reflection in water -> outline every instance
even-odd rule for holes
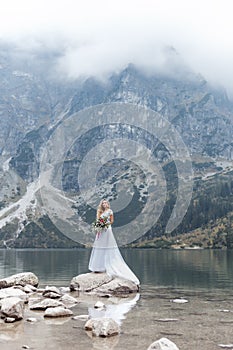
[[[86,331],[87,336],[91,338],[92,340],[92,349],[101,350],[111,350],[115,348],[118,344],[119,340],[119,335],[114,336],[110,337],[103,338],[97,337],[93,337],[91,332],[88,332]]]
[[[120,326],[122,321],[126,318],[126,314],[135,306],[140,297],[139,292],[132,298],[128,297],[122,299],[118,297],[112,297],[108,300],[113,304],[107,304],[104,308],[98,309],[92,307],[88,308],[88,311],[90,318],[111,318],[116,321]],[[116,336],[108,338],[101,339],[98,337],[91,337],[91,332],[86,332],[89,337],[93,338],[93,349],[97,349],[102,350],[104,349],[109,350],[114,349],[118,343],[119,340],[119,336]]]
[[[135,306],[140,297],[140,293],[137,293],[135,297],[132,299],[128,298],[126,299],[115,298],[111,298],[111,301],[115,303],[111,304],[105,305],[105,307],[100,309],[92,308],[88,308],[88,311],[90,318],[103,318],[103,317],[107,318],[111,318],[116,321],[120,326],[123,319],[125,319],[125,315]]]
[[[142,285],[148,285],[160,287],[186,288],[190,289],[203,288],[208,289],[217,288],[228,289],[233,288],[233,251],[207,250],[181,250],[177,251],[167,250],[139,249],[120,249],[124,259],[140,280]],[[46,250],[26,250],[0,250],[0,278],[6,277],[12,274],[25,271],[32,271],[39,277],[40,285],[53,284],[59,286],[67,286],[73,277],[79,274],[88,272],[88,265],[90,253],[89,249],[60,250],[56,249]]]

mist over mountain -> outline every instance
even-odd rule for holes
[[[233,211],[232,198],[233,136],[233,104],[224,89],[211,85],[200,75],[195,74],[189,67],[184,64],[174,48],[166,47],[163,54],[166,58],[160,68],[154,72],[130,63],[122,69],[97,79],[93,76],[66,79],[59,63],[63,53],[58,50],[45,51],[36,49],[24,51],[14,46],[2,44],[0,54],[0,142],[1,170],[0,179],[1,183],[0,198],[0,241],[2,246],[15,247],[74,247],[80,244],[64,236],[50,219],[41,201],[39,184],[41,156],[52,133],[66,120],[75,113],[92,106],[113,103],[127,103],[148,108],[158,113],[175,127],[188,149],[193,162],[195,180],[193,197],[191,207],[193,214],[187,213],[188,217],[173,234],[187,233],[212,221],[225,217]],[[157,224],[145,236],[146,240],[163,235],[174,201],[177,177],[171,166],[172,158],[162,148],[156,155],[165,172],[170,196]],[[90,133],[81,145],[75,146],[65,160],[63,170],[63,190],[69,193],[78,189],[75,186],[79,156],[95,145],[95,134]],[[203,212],[203,195],[208,202],[207,194],[209,186],[213,189],[213,203],[218,202],[219,206],[214,207],[213,214],[208,208],[208,214],[200,221],[192,219]],[[109,184],[110,198],[117,198],[115,187],[126,173],[120,166],[113,186],[108,177],[105,182]],[[105,127],[101,140],[107,135],[111,140],[117,132],[119,139],[126,132],[124,128],[111,131]],[[89,209],[77,202],[75,205],[83,214],[89,224],[93,214],[88,216]],[[148,145],[148,135],[140,131],[132,129],[137,135],[137,139]],[[143,205],[145,194],[139,187],[136,192]],[[225,208],[220,213],[220,206]],[[112,168],[117,166],[112,164]]]

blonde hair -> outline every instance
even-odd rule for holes
[[[101,214],[105,211],[105,208],[103,206],[103,202],[106,202],[108,205],[108,209],[110,209],[110,204],[108,200],[104,199],[102,199],[99,204],[98,208],[97,209],[97,218],[99,218]]]

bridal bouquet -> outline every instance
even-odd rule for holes
[[[95,220],[92,225],[93,228],[95,232],[100,232],[107,229],[108,228],[110,224],[108,218],[104,218],[100,217],[100,218]]]

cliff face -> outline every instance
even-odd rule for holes
[[[29,223],[37,222],[46,215],[40,197],[38,180],[40,173],[41,155],[51,135],[58,126],[73,114],[88,107],[104,103],[121,102],[139,105],[155,111],[172,123],[186,145],[192,158],[195,175],[199,180],[209,174],[221,175],[232,169],[233,153],[233,104],[228,99],[224,90],[214,89],[201,77],[189,71],[178,77],[173,77],[145,74],[131,65],[118,74],[114,74],[107,82],[99,82],[92,78],[82,81],[61,81],[45,69],[45,60],[48,67],[53,65],[54,57],[39,57],[42,63],[40,68],[26,57],[17,57],[8,48],[4,48],[0,56],[0,150],[2,167],[0,177],[1,187],[0,194],[1,214],[0,221],[0,240],[2,245],[9,240],[13,246],[19,241],[24,243],[22,237]],[[67,156],[63,166],[63,191],[74,192],[78,190],[76,186],[77,166],[79,158],[95,145],[98,131],[92,130],[80,144],[76,144]],[[98,137],[99,142],[116,136],[120,139],[130,132],[129,138],[133,139],[133,134],[137,134],[137,139],[146,145],[150,142],[148,134],[132,126],[130,130],[123,126],[116,129],[105,126]],[[169,163],[173,159],[162,147],[156,155],[165,172],[171,196],[175,190],[177,178]],[[116,186],[120,184],[120,179],[130,172],[133,179],[133,164],[119,168],[118,174],[112,179],[105,173],[112,199],[117,198]],[[138,188],[136,183],[136,196],[142,204],[146,201],[145,188]],[[76,202],[77,208],[84,211],[89,222],[93,215],[88,219],[88,209]],[[163,220],[160,228],[156,227],[156,234],[163,234],[164,226]],[[108,165],[108,171],[117,167],[114,163]],[[182,227],[183,232],[192,230],[188,227]],[[223,216],[233,209],[227,207]],[[232,197],[232,188],[228,194]],[[155,234],[152,229],[149,235]]]

